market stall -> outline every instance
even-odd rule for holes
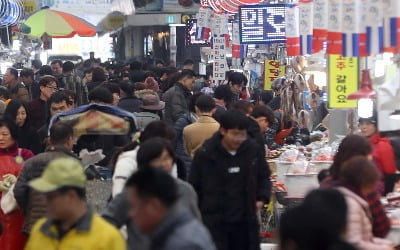
[[[262,214],[262,231],[267,232],[274,231],[277,219],[270,216],[279,216],[278,210],[296,203],[311,189],[318,187],[317,175],[323,170],[329,168],[341,139],[348,134],[357,133],[357,123],[359,118],[371,117],[374,109],[378,111],[378,127],[380,132],[391,132],[400,130],[400,124],[394,119],[399,119],[399,53],[400,43],[398,25],[400,18],[400,2],[395,0],[383,1],[362,0],[341,1],[311,0],[288,1],[252,1],[210,0],[201,2],[201,7],[191,26],[192,35],[189,39],[202,42],[202,61],[204,65],[211,62],[213,70],[212,80],[215,85],[223,84],[227,70],[244,72],[250,78],[246,91],[252,95],[244,95],[243,99],[267,91],[271,91],[278,104],[274,111],[279,114],[279,127],[274,129],[287,134],[279,138],[275,134],[274,145],[268,145],[267,159],[273,174],[275,197]],[[299,131],[299,138],[290,138],[293,128]],[[394,234],[399,230],[393,225]]]

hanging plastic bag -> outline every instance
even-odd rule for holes
[[[14,185],[12,185],[8,191],[4,191],[2,192],[2,196],[0,202],[0,206],[4,214],[7,214],[12,212],[18,208],[18,206],[15,198],[14,195],[13,188],[14,190]]]

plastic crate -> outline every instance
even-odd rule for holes
[[[285,177],[285,175],[290,167],[295,163],[293,162],[277,161],[276,164],[277,182],[280,183],[284,183]]]
[[[287,196],[292,197],[299,197],[297,198],[305,197],[308,192],[319,187],[319,185],[317,177],[318,173],[311,173],[307,174],[285,174],[285,185],[287,192]]]
[[[309,169],[310,168],[316,169],[314,170],[319,173],[320,171],[325,169],[329,169],[333,162],[334,161],[310,161]]]

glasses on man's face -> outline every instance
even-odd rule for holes
[[[59,90],[57,87],[47,86],[45,86],[55,92]]]

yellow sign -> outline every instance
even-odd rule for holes
[[[117,15],[119,16],[109,16],[109,22],[111,27],[116,28],[120,27],[124,24],[125,20],[125,16],[121,15]]]
[[[357,57],[343,57],[339,55],[329,55],[329,59],[328,64],[329,68],[328,79],[328,84],[329,88],[328,92],[329,100],[329,108],[357,108],[357,101],[353,100],[347,100],[348,95],[358,90],[359,74],[359,62]]]
[[[34,1],[23,1],[23,5],[25,12],[26,16],[27,15],[31,14],[36,11],[36,2]]]
[[[181,20],[182,23],[185,24],[187,20],[191,18],[189,15],[182,15]]]
[[[110,15],[106,17],[101,23],[102,28],[106,31],[111,31],[123,26],[126,19],[127,18],[123,15]]]
[[[264,90],[269,90],[271,89],[271,85],[274,80],[279,77],[285,75],[286,71],[286,67],[284,65],[280,66],[280,64],[278,60],[265,60],[264,63]]]

